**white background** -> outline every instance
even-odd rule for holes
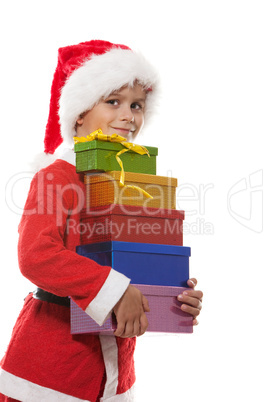
[[[138,340],[136,355],[138,402],[156,401],[205,400],[209,402],[267,400],[265,385],[267,361],[267,225],[264,221],[265,217],[267,165],[267,146],[264,142],[267,135],[268,78],[268,15],[266,1],[204,1],[200,0],[151,2],[137,0],[133,2],[125,1],[10,1],[1,6],[1,151],[1,253],[2,261],[0,275],[0,355],[4,353],[12,328],[25,296],[34,286],[20,275],[16,257],[17,227],[29,184],[26,162],[36,153],[42,151],[53,74],[56,66],[58,47],[93,39],[103,39],[126,44],[141,51],[158,68],[162,81],[162,96],[159,102],[159,113],[138,143],[159,147],[158,175],[171,175],[178,178],[178,208],[186,211],[184,244],[192,249],[191,274],[199,279],[198,287],[204,291],[203,311],[193,335],[165,336],[146,335]]]

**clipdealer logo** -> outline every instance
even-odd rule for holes
[[[260,169],[236,181],[230,188],[227,194],[227,211],[234,220],[245,228],[256,233],[261,233],[263,229],[263,169]],[[190,183],[184,183],[177,186],[176,199],[176,208],[185,210],[186,218],[183,223],[183,231],[185,235],[189,234],[202,235],[214,234],[214,223],[206,220],[206,213],[208,209],[208,200],[211,196],[211,192],[215,187],[213,183],[195,185]],[[34,175],[30,172],[20,172],[10,177],[6,185],[5,197],[7,205],[12,212],[21,215],[23,211],[23,200],[21,195],[29,185]],[[24,212],[30,215],[36,213],[40,214],[44,213],[53,214],[52,198],[44,198],[44,186],[46,186],[46,190],[53,189],[56,185],[57,195],[57,203],[64,209],[63,198],[65,191],[69,190],[69,186],[58,186],[53,183],[53,175],[47,174],[46,176],[39,175],[39,183],[38,188],[39,202],[36,210],[28,210]],[[74,212],[82,208],[83,200],[80,188],[75,189],[81,201]],[[57,223],[62,224],[62,216],[59,215]],[[157,227],[153,226],[151,230],[158,231]],[[138,230],[148,230],[144,227]],[[169,170],[168,174],[172,174]]]
[[[189,183],[183,183],[178,186],[176,195],[177,201],[177,207],[185,211],[186,218],[183,223],[183,231],[184,235],[213,235],[215,230],[214,228],[214,224],[206,219],[207,201],[208,197],[210,197],[211,190],[214,190],[214,184],[212,183],[202,184],[196,185]]]
[[[106,236],[113,235],[114,239],[120,239],[122,233],[126,234],[129,236],[151,236],[182,235],[182,222],[175,218],[173,221],[163,218],[160,225],[159,219],[150,223],[146,220],[142,222],[136,217],[129,217],[128,215],[126,220],[119,222],[113,221],[108,217],[99,221],[97,217],[93,218],[89,218],[89,222],[85,221],[77,223],[75,219],[70,218],[67,223],[66,231],[68,235],[71,231],[76,234],[78,233],[85,239],[89,240],[98,237],[102,238]]]
[[[81,193],[81,188],[73,185],[61,185],[54,181],[53,174],[49,173],[41,172],[37,175],[36,181],[37,195],[38,201],[33,208],[27,209],[23,208],[20,191],[22,187],[27,188],[33,178],[32,172],[20,172],[11,177],[6,186],[6,203],[11,211],[20,215],[23,213],[26,215],[43,214],[51,215],[56,212],[56,224],[61,226],[64,214],[69,215],[75,214],[81,212],[84,204],[84,199],[85,195]],[[184,234],[205,235],[214,233],[214,228],[213,223],[205,220],[206,210],[207,195],[214,187],[213,183],[196,185],[189,183],[183,183],[178,186],[176,190],[176,209],[182,209],[186,214],[186,218],[183,222],[183,228]],[[135,229],[135,233],[152,234],[159,234],[160,228],[156,223],[144,224],[139,224],[129,219],[128,226],[129,233]],[[149,192],[153,188],[155,191],[154,199],[158,199],[160,206],[159,208],[152,208],[158,211],[164,208],[169,208],[164,203],[165,198],[170,205],[174,203],[172,194],[168,193],[164,195],[162,186],[154,185],[150,185]],[[70,219],[67,226],[69,230],[79,230],[86,233],[91,237],[91,232],[98,231],[105,232],[106,226],[99,226],[79,225],[79,229],[75,227],[75,221]],[[71,189],[75,192],[79,201],[72,211],[66,210],[64,202],[64,195]],[[167,219],[164,229],[163,235],[170,233],[179,233],[181,230],[177,220],[171,224]],[[129,197],[124,197],[123,192],[117,195],[117,197],[123,213],[132,215],[125,208]],[[145,200],[142,208],[149,216],[154,214],[150,209],[148,200]],[[110,230],[115,230],[119,233],[123,228],[118,228],[110,227]],[[172,179],[172,173],[168,170],[167,177]],[[139,194],[137,197],[141,198],[142,194]]]
[[[240,224],[248,229],[257,233],[261,233],[263,230],[263,170],[261,169],[252,173],[236,182],[230,189],[227,195],[227,205],[230,216]]]

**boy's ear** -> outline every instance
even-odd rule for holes
[[[85,116],[87,112],[84,112],[80,114],[76,121],[77,126],[78,125],[82,125],[84,121],[84,116]]]
[[[79,117],[76,121],[76,122],[78,125],[82,125],[84,120],[83,117],[79,116]]]

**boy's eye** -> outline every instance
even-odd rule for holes
[[[133,102],[131,105],[131,109],[138,110],[142,110],[143,108],[143,104],[139,102]],[[112,99],[114,98],[110,99],[109,99],[105,101],[108,104],[115,106],[119,106],[120,104],[120,100],[116,99]]]
[[[139,110],[143,108],[141,104],[137,102],[135,102],[131,104],[131,108],[134,109]]]
[[[109,99],[109,101],[108,99],[106,103],[113,105],[118,105],[119,103],[120,102],[116,99]]]

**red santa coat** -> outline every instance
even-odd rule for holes
[[[54,402],[98,401],[99,393],[104,393],[100,401],[133,401],[133,386],[135,379],[133,357],[136,339],[123,339],[112,336],[97,336],[84,334],[72,336],[70,332],[70,311],[68,307],[37,300],[30,294],[27,298],[14,328],[11,340],[6,353],[1,363],[0,382],[0,393],[25,402],[47,401]],[[40,288],[62,297],[69,296],[97,322],[102,325],[119,299],[128,287],[130,280],[110,267],[102,266],[87,258],[78,255],[75,251],[80,242],[79,226],[81,209],[84,205],[84,189],[83,178],[75,171],[73,150],[68,152],[63,158],[37,173],[33,179],[19,228],[19,242],[18,246],[19,264],[22,274]]]

